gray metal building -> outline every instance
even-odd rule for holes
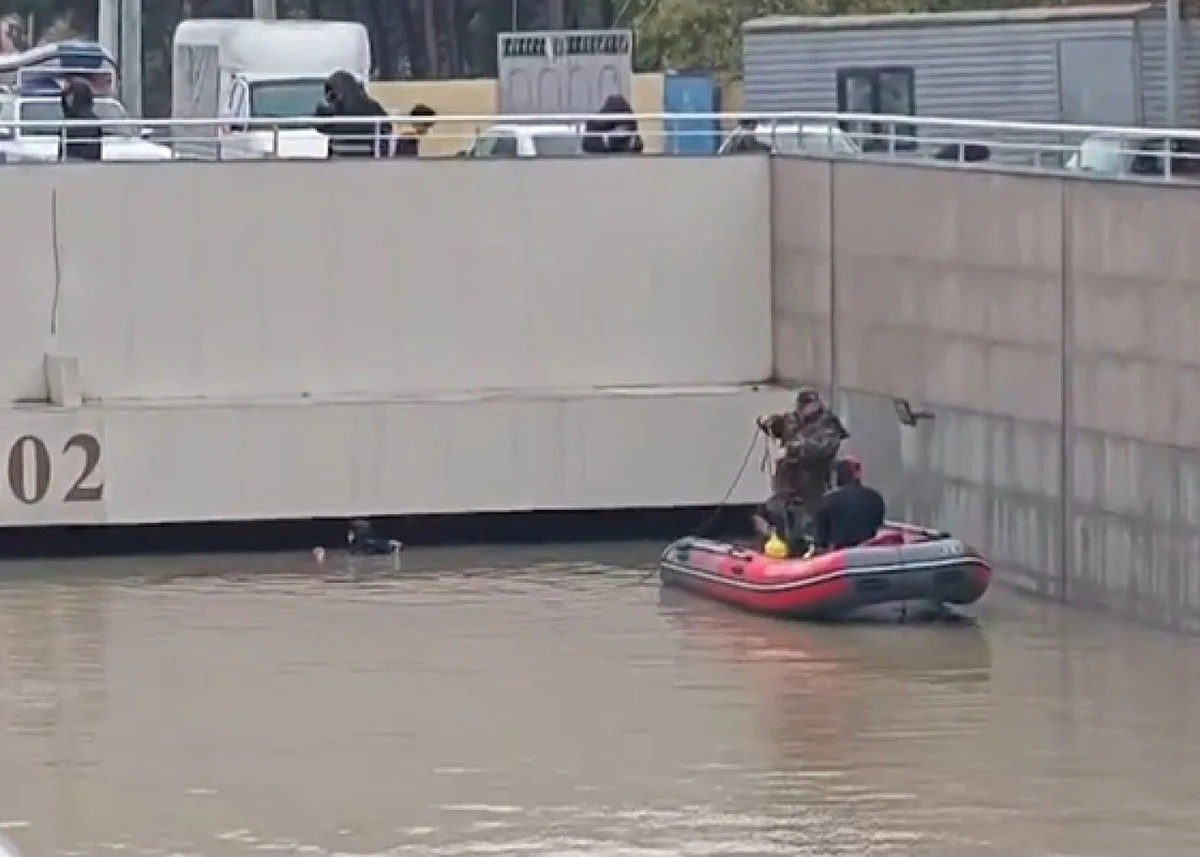
[[[1112,125],[1163,125],[1168,115],[1165,7],[1159,2],[975,12],[826,17],[784,17],[757,19],[743,25],[745,109],[756,112],[784,111],[845,112]],[[1200,35],[1188,21],[1181,22],[1177,54],[1180,84],[1177,94],[1180,125],[1200,125]]]

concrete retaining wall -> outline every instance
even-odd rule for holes
[[[760,411],[779,409],[787,396],[754,388],[772,372],[768,163],[757,159],[588,161],[275,164],[72,165],[6,169],[6,206],[0,210],[0,248],[9,264],[0,332],[0,423],[0,525],[127,523],[460,512],[690,506],[717,503],[727,494]],[[81,407],[15,404],[48,399],[48,376],[83,395]],[[759,473],[738,486],[733,502],[756,501],[767,488]]]
[[[789,398],[785,392],[725,388],[469,396],[206,403],[117,403],[69,410],[38,408],[0,411],[0,521],[7,525],[65,524],[125,524],[506,511],[685,507],[719,502],[729,491],[749,443],[755,414],[784,408]],[[757,502],[767,491],[766,476],[753,466],[729,499],[736,504]]]
[[[777,373],[786,380],[830,385],[876,481],[886,489],[896,514],[953,529],[994,557],[1008,580],[1042,594],[1104,607],[1177,628],[1200,628],[1200,405],[1186,394],[1200,383],[1200,241],[1200,218],[1192,190],[868,164],[830,164],[780,159],[772,163]],[[892,397],[904,397],[935,412],[936,420],[902,430],[893,416]]]
[[[85,396],[101,400],[416,393],[499,389],[554,390],[617,386],[738,384],[763,381],[771,374],[769,224],[761,209],[767,194],[768,164],[755,159],[599,161],[303,164],[299,163],[88,167],[6,169],[6,201],[0,220],[6,258],[18,261],[18,306],[0,322],[0,400],[45,396],[37,371],[47,347],[78,356]]]
[[[1069,502],[1072,523],[1068,549],[1073,562],[1068,594],[1077,603],[1095,603],[1175,626],[1200,629],[1200,398],[1200,223],[1195,192],[1183,189],[1072,184],[1066,187],[1068,221],[1067,298],[1069,307],[1070,425],[1066,440],[1071,466]]]

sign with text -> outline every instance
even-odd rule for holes
[[[91,411],[34,411],[12,410],[0,414],[0,526],[102,523],[106,521],[103,418],[99,413]]]

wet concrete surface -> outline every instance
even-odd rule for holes
[[[993,591],[968,626],[802,626],[753,617],[657,588],[642,572],[657,554],[652,544],[410,552],[398,577],[383,563],[350,570],[337,558],[320,570],[307,555],[9,564],[0,574],[0,828],[24,855],[475,855],[850,855],[1169,857],[1200,852],[1200,643]]]

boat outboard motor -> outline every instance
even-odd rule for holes
[[[347,548],[350,555],[368,556],[391,555],[399,552],[402,547],[402,542],[378,537],[372,525],[366,519],[354,519],[350,523],[347,535]]]

